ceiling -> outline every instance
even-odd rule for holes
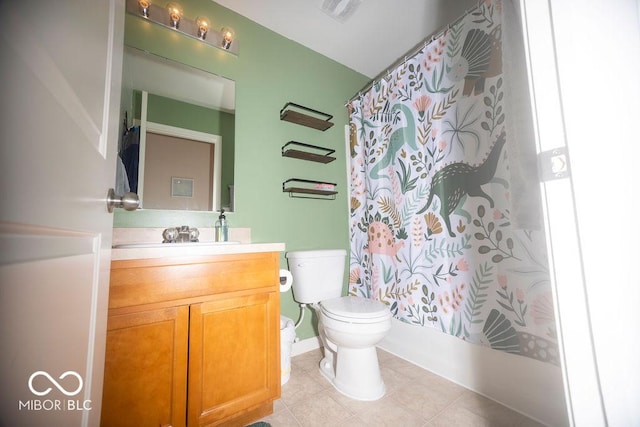
[[[353,14],[342,22],[322,11],[324,0],[215,0],[215,2],[244,16],[251,20],[369,77],[373,78],[404,56],[416,45],[460,16],[467,10],[477,4],[477,0],[362,0]],[[337,10],[343,9],[348,0],[332,0],[339,5]]]

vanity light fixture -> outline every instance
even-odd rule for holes
[[[227,27],[223,27],[221,30],[221,35],[222,39],[221,44],[222,47],[227,50],[230,48],[234,38],[234,34],[233,30]]]
[[[151,4],[152,3],[148,0],[139,0],[138,3],[140,13],[143,17],[148,18]]]
[[[174,3],[168,3],[166,8],[169,15],[169,22],[172,28],[178,29],[180,21],[182,17],[182,10],[178,4]]]
[[[203,16],[199,16],[196,18],[197,36],[200,40],[204,40],[209,30],[210,24],[210,22],[208,18]]]
[[[237,55],[239,50],[239,45],[234,30],[228,27],[224,27],[219,31],[212,28],[212,21],[207,17],[203,15],[198,16],[194,19],[188,17],[184,15],[183,10],[179,3],[172,1],[165,6],[159,5],[157,0],[125,0],[127,13],[144,19],[149,22],[178,32],[195,39],[202,43],[228,52]]]

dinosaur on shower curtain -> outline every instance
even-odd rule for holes
[[[455,237],[450,224],[450,216],[465,195],[483,197],[489,201],[490,207],[494,208],[494,200],[482,190],[481,186],[490,182],[494,176],[502,149],[506,141],[504,130],[499,136],[487,158],[481,165],[475,166],[462,162],[456,162],[445,166],[434,174],[431,180],[429,196],[425,205],[417,214],[425,212],[431,205],[435,194],[440,200],[440,214],[447,227],[450,237]]]
[[[408,144],[413,150],[417,150],[415,134],[415,125],[411,111],[405,104],[397,103],[392,108],[392,115],[395,110],[399,110],[403,112],[407,122],[407,126],[396,129],[394,131],[389,137],[389,147],[381,158],[374,166],[370,172],[370,175],[375,178],[380,178],[380,171],[385,169],[394,161],[397,154],[404,144]]]
[[[513,126],[515,111],[510,104],[515,98],[509,73],[505,66],[511,60],[503,50],[502,0],[486,0],[366,92],[349,104],[351,149],[351,228],[350,294],[376,299],[386,303],[395,317],[401,321],[423,327],[432,327],[470,342],[552,363],[559,364],[551,290],[543,230],[521,227],[511,213],[520,201],[511,191],[519,154],[519,132],[531,131],[531,126]],[[530,186],[537,186],[537,178],[532,177]]]

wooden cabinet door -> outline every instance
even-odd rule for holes
[[[177,427],[186,425],[186,394],[189,309],[186,305],[108,317],[104,383],[101,426],[134,427],[171,425]]]
[[[272,408],[272,400],[280,396],[279,295],[275,292],[264,292],[251,295],[238,296],[190,305],[189,399],[188,404],[188,423],[190,427],[222,424],[231,422],[240,425],[243,415],[248,416],[247,423],[262,408]]]

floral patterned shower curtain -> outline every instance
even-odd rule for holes
[[[387,304],[397,320],[422,327],[432,327],[465,340],[496,349],[558,364],[558,351],[544,235],[541,227],[539,194],[526,85],[522,57],[521,45],[513,44],[520,34],[503,16],[507,1],[488,0],[481,4],[366,92],[349,104],[351,159],[351,219],[350,294],[379,300]]]

